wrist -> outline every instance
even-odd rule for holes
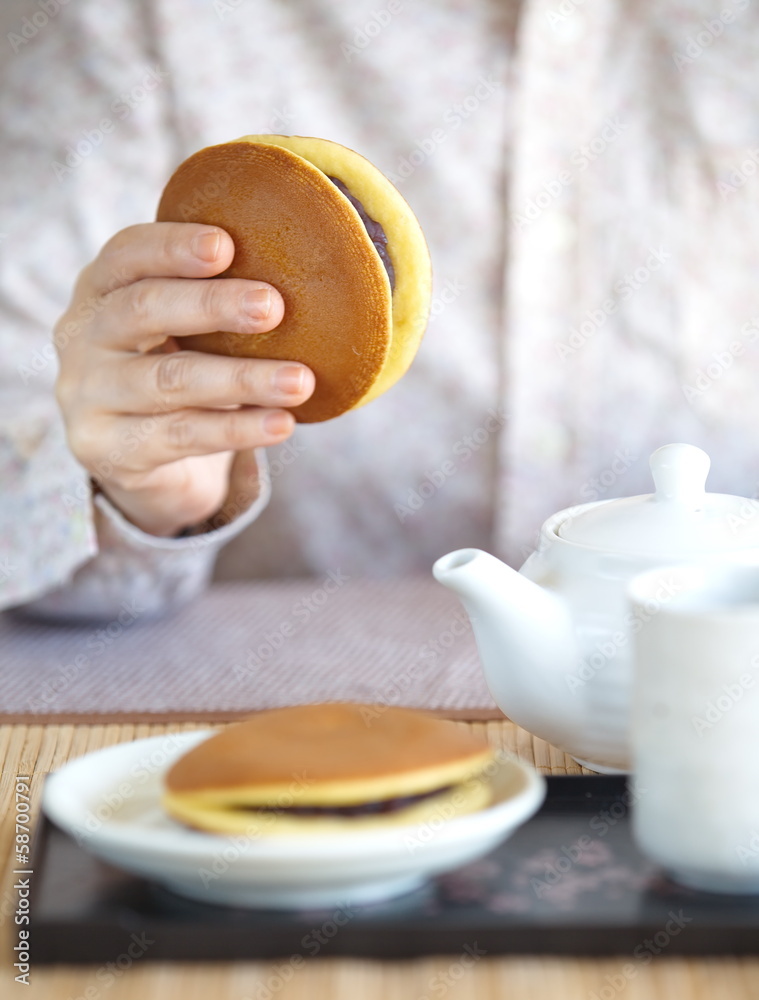
[[[162,496],[158,498],[142,495],[147,491],[126,491],[110,485],[100,484],[92,478],[90,479],[93,495],[101,493],[122,516],[141,531],[152,536],[164,538],[185,537],[204,533],[210,529],[208,522],[218,508],[218,504],[192,505],[182,505],[173,501],[167,503],[166,498]]]

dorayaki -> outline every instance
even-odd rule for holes
[[[485,770],[494,758],[487,741],[457,724],[405,708],[334,702],[313,704],[264,711],[205,740],[178,759],[166,775],[163,802],[167,813],[187,826],[222,834],[267,835],[333,833],[448,820],[489,806],[492,794]]]
[[[326,139],[272,135],[252,135],[201,150],[181,164],[166,185],[157,212],[158,221],[193,222],[219,226],[229,233],[236,247],[232,265],[221,275],[267,281],[283,295],[284,321],[268,334],[246,335],[222,331],[182,338],[186,348],[228,355],[298,361],[313,369],[316,384],[312,397],[291,411],[300,423],[328,420],[375,399],[400,379],[414,359],[427,323],[431,293],[430,258],[422,231],[410,207],[390,181],[362,155]]]

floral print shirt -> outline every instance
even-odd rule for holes
[[[540,522],[553,510],[578,502],[651,491],[647,455],[660,444],[680,440],[703,446],[712,456],[711,490],[754,495],[759,477],[755,431],[759,415],[759,62],[756,58],[759,16],[749,0],[726,0],[719,12],[705,0],[599,3],[547,0],[356,0],[109,0],[7,9],[0,110],[4,154],[0,245],[0,607],[23,605],[32,613],[68,618],[111,615],[133,598],[158,614],[202,589],[213,572],[226,579],[345,572],[352,575],[427,573],[434,558],[457,546],[479,545],[518,565],[532,548]],[[164,183],[180,160],[206,145],[262,131],[324,136],[361,151],[392,179],[419,217],[431,249],[435,279],[430,327],[410,373],[380,400],[329,423],[299,427],[290,441],[264,456],[238,455],[222,525],[188,538],[154,539],[128,523],[101,494],[93,497],[88,476],[70,454],[53,394],[56,366],[50,331],[68,301],[76,275],[116,230],[152,218]]]

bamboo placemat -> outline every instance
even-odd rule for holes
[[[11,849],[15,821],[10,809],[14,777],[19,774],[31,776],[34,816],[44,775],[74,757],[106,745],[171,732],[201,728],[195,723],[164,725],[142,724],[115,725],[0,726],[0,801],[5,812],[0,827],[0,861],[4,875],[0,897],[0,995],[39,1000],[169,1000],[393,1000],[432,1000],[437,997],[459,1000],[607,1000],[757,1000],[759,996],[759,959],[661,957],[637,968],[635,978],[621,977],[621,970],[631,957],[596,959],[534,957],[483,958],[465,970],[451,955],[403,961],[381,961],[318,958],[306,961],[289,982],[272,991],[281,962],[195,963],[136,962],[106,986],[108,971],[89,966],[33,968],[30,988],[13,981],[11,947],[14,939]],[[582,774],[582,769],[564,754],[509,722],[473,724],[486,733],[493,744],[515,753],[547,774]],[[621,991],[609,984],[625,982]]]
[[[0,692],[0,723],[113,723],[228,720],[262,709],[297,703],[337,700],[375,702],[426,709],[460,720],[502,719],[487,690],[469,620],[456,596],[428,577],[384,581],[353,579],[336,572],[322,579],[217,584],[174,614],[152,619],[139,604],[126,602],[106,623],[48,624],[0,613],[0,660],[3,682]]]

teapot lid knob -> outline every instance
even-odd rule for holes
[[[670,444],[656,450],[649,459],[656,493],[586,504],[561,513],[562,519],[555,530],[558,535],[568,541],[618,556],[634,556],[636,560],[656,565],[718,555],[733,559],[738,552],[749,555],[753,564],[759,561],[759,499],[705,492],[705,484],[710,465],[709,456],[699,448],[686,444]]]
[[[696,508],[702,504],[705,496],[705,485],[710,466],[710,457],[698,447],[686,444],[671,444],[658,448],[650,457],[650,466],[655,486],[655,501],[677,501]]]

